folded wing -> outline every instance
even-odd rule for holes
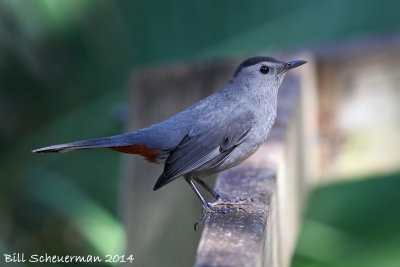
[[[239,108],[235,105],[226,108],[217,114],[211,112],[201,118],[194,124],[189,132],[175,148],[171,151],[164,167],[164,171],[157,181],[153,189],[156,190],[182,175],[193,172],[211,168],[224,160],[239,144],[245,140],[251,127],[253,118],[252,113]]]

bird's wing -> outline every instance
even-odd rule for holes
[[[241,143],[246,137],[251,127],[253,119],[253,114],[235,105],[227,107],[219,112],[210,112],[206,115],[199,118],[193,126],[192,129],[170,153],[165,165],[164,171],[157,181],[154,190],[156,190],[175,179],[187,173],[207,168],[206,164],[212,161],[214,165],[227,157],[237,145]]]

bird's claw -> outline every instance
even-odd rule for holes
[[[195,232],[197,229],[197,225],[199,224],[203,224],[208,215],[208,213],[207,213],[203,211],[203,212],[200,218],[195,222],[194,227]]]
[[[247,205],[250,203],[254,202],[253,199],[249,198],[244,198],[236,197],[236,198],[232,200],[228,198],[223,197],[219,197],[214,201],[209,203],[210,206],[232,206],[243,205]]]

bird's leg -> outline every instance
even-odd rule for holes
[[[220,193],[216,192],[212,187],[207,184],[202,180],[198,178],[194,178],[195,181],[211,194],[216,200],[221,199],[223,198]]]
[[[233,200],[229,199],[229,197],[221,193],[216,192],[212,187],[207,184],[202,180],[199,178],[194,178],[194,180],[211,194],[215,199],[216,200],[208,204],[211,206],[223,205],[228,206],[233,206],[237,205],[246,204],[249,202],[253,202],[253,200],[251,199],[243,199],[238,197]]]
[[[193,180],[191,178],[185,177],[185,179],[202,203],[202,214],[200,218],[198,219],[194,225],[194,229],[196,230],[196,228],[199,223],[203,223],[207,217],[210,213],[224,213],[224,214],[239,210],[241,208],[233,207],[225,207],[227,206],[218,207],[212,206],[208,203],[206,201],[194,184]]]

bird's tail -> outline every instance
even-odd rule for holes
[[[98,138],[62,144],[54,145],[33,150],[32,152],[37,153],[65,152],[76,150],[96,148],[108,148],[120,152],[134,154],[138,154],[142,156],[147,160],[151,162],[158,162],[160,154],[163,150],[158,147],[154,147],[150,139],[144,137],[145,132],[141,131],[134,132],[118,135],[102,138]]]
[[[126,138],[126,135],[118,135],[114,136],[102,138],[98,138],[67,143],[63,144],[59,144],[41,148],[33,150],[32,152],[37,153],[63,152],[67,152],[75,150],[94,148],[106,148],[125,145],[127,144],[126,140],[123,140],[122,136]]]

